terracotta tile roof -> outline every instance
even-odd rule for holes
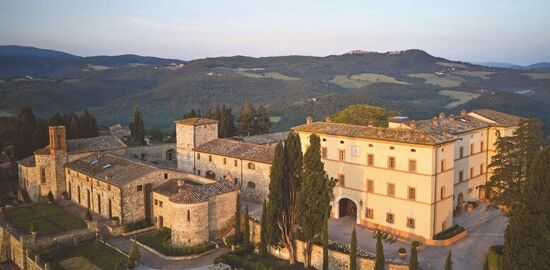
[[[66,167],[91,177],[96,178],[120,187],[136,179],[153,172],[158,169],[150,165],[108,154],[102,154],[96,153],[68,163],[64,166]]]
[[[18,161],[17,163],[23,166],[28,167],[35,167],[36,165],[35,157],[36,156],[32,155]]]
[[[445,133],[456,135],[467,132],[490,126],[489,124],[473,117],[467,115],[455,116],[452,115],[448,117],[436,118],[428,120],[422,120],[416,121],[417,129],[422,130],[431,135],[435,135]]]
[[[207,201],[211,198],[222,194],[237,191],[239,190],[239,187],[228,181],[220,181],[213,183],[209,184],[189,185],[185,185],[182,189],[178,189],[178,190],[175,194],[171,195],[169,200],[172,202],[184,204],[193,204]]]
[[[271,164],[274,156],[274,146],[267,145],[263,145],[247,143],[229,139],[216,139],[199,146],[195,148],[195,151],[199,152],[219,155],[241,159],[254,161]]]
[[[182,178],[178,178],[176,179],[172,179],[168,180],[157,186],[153,188],[153,191],[158,193],[169,197],[179,192],[180,187],[176,184],[178,180],[184,181],[184,187],[195,186],[200,185],[202,184],[193,181],[189,179]]]
[[[400,142],[416,144],[435,145],[456,140],[458,138],[450,134],[429,134],[420,130],[391,128],[382,128],[363,126],[329,122],[315,122],[310,124],[306,124],[292,128],[292,130],[297,131],[319,134],[333,135],[368,139]]]
[[[199,118],[195,117],[196,118],[190,118],[178,120],[175,121],[176,124],[180,124],[187,125],[195,126],[209,124],[216,124],[219,122],[216,120],[203,118]]]
[[[242,141],[246,143],[259,144],[268,144],[275,143],[286,140],[288,136],[289,132],[285,131],[286,132],[280,132],[263,134],[259,135],[251,136],[238,137],[234,137],[234,139]]]
[[[67,140],[67,147],[69,153],[77,153],[92,152],[108,150],[119,149],[128,147],[122,141],[115,136],[98,136],[98,137],[74,139]]]
[[[478,110],[473,110],[472,113],[474,113],[491,120],[495,122],[497,125],[508,126],[515,126],[519,124],[524,118],[517,116],[489,109],[476,109]]]

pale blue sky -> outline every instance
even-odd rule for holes
[[[472,0],[452,1],[448,0],[354,1],[259,1],[114,1],[54,1],[0,0],[0,44],[26,45],[60,50],[79,55],[108,55],[132,53],[144,55],[179,58],[187,60],[206,57],[238,55],[263,56],[296,54],[321,56],[343,53],[355,49],[383,51],[417,48],[425,50],[434,55],[456,60],[473,61],[496,61],[523,64],[550,60],[550,0]]]

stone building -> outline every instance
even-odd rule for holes
[[[159,228],[166,227],[171,229],[171,240],[173,245],[179,246],[200,244],[215,239],[219,239],[228,232],[232,225],[231,220],[234,220],[235,204],[239,188],[237,185],[227,181],[217,181],[192,175],[189,175],[182,178],[173,179],[169,180],[154,188],[152,193],[154,222]]]
[[[313,122],[310,117],[306,124],[293,128],[301,137],[303,151],[308,148],[307,143],[311,134],[318,134],[321,139],[321,155],[328,175],[339,180],[334,192],[335,198],[332,204],[332,217],[352,216],[358,223],[418,240],[429,239],[453,224],[453,210],[462,208],[466,202],[484,199],[484,195],[480,187],[489,177],[486,168],[494,153],[495,134],[498,129],[504,137],[510,135],[522,118],[490,110],[477,110],[469,113],[463,112],[458,116],[441,114],[433,119],[417,121],[402,117],[390,119],[388,128],[381,128],[326,122]]]
[[[152,209],[151,190],[156,186],[171,178],[183,176],[187,174],[178,171],[156,167],[141,162],[103,153],[95,153],[68,163],[65,167],[66,179],[66,189],[71,200],[105,217],[119,217],[122,223],[146,220],[152,221]]]

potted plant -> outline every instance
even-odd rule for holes
[[[38,234],[38,224],[35,222],[33,222],[30,227],[30,231],[33,238],[33,239],[37,239],[36,238]]]
[[[402,259],[404,259],[407,255],[407,250],[404,248],[402,247],[398,249],[398,256]]]
[[[117,216],[113,216],[111,219],[111,225],[114,226],[119,226],[120,224],[120,218]]]
[[[54,196],[52,192],[50,190],[47,195],[47,198],[48,204],[52,204],[54,201]]]
[[[87,221],[87,222],[92,220],[92,216],[90,211],[89,208],[88,209],[87,208],[84,216],[84,220]]]

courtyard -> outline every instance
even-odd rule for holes
[[[125,269],[127,258],[115,250],[96,240],[93,240],[80,246],[67,248],[58,248],[54,246],[41,252],[40,256],[47,261],[53,266],[53,269],[68,270],[83,270],[116,269]]]

